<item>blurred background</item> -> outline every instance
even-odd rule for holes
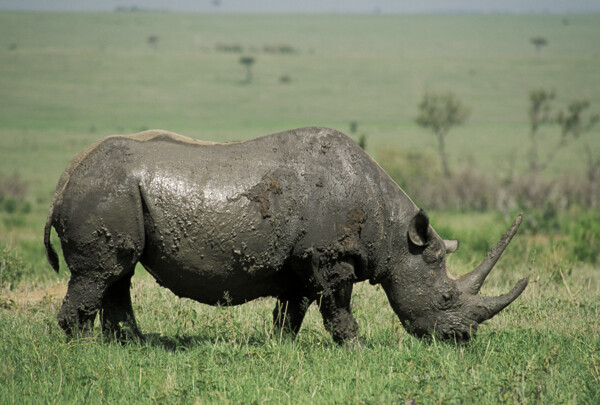
[[[596,1],[443,1],[399,2],[390,0],[314,1],[271,0],[147,1],[0,0],[0,249],[5,265],[12,260],[13,276],[5,269],[4,287],[15,286],[18,280],[43,280],[53,275],[46,263],[41,241],[42,230],[54,187],[63,169],[75,153],[104,136],[161,128],[197,139],[225,142],[252,138],[302,126],[328,126],[347,133],[372,156],[419,205],[432,213],[432,222],[442,236],[464,238],[463,262],[483,253],[517,212],[525,211],[523,255],[514,260],[527,261],[532,251],[556,255],[555,274],[567,274],[574,263],[595,266],[600,252],[600,124],[600,4]]]

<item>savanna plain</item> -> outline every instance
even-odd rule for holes
[[[561,127],[550,119],[539,131],[538,156],[551,156],[543,170],[531,173],[530,92],[542,88],[554,93],[551,115],[567,108],[573,100],[588,100],[590,113],[600,111],[600,15],[259,15],[181,14],[136,11],[107,13],[0,13],[0,403],[600,403],[600,172],[600,127],[589,125],[561,145]],[[106,135],[160,128],[198,139],[222,142],[247,139],[302,126],[330,126],[348,134],[363,146],[427,212],[441,237],[460,239],[460,249],[448,258],[449,271],[458,277],[476,266],[519,212],[525,213],[522,227],[482,289],[483,295],[503,294],[522,276],[530,276],[530,285],[516,302],[479,328],[478,337],[466,345],[419,339],[406,334],[379,286],[356,285],[352,303],[364,348],[352,351],[334,344],[313,305],[295,342],[274,332],[270,322],[274,299],[261,299],[236,307],[210,307],[175,297],[138,266],[132,288],[133,306],[146,341],[123,344],[104,340],[98,328],[89,338],[67,340],[55,320],[70,272],[63,261],[57,275],[46,262],[41,235],[53,191],[62,170],[75,153]],[[426,92],[453,92],[469,110],[467,122],[449,131],[446,148],[453,177],[443,178],[434,136],[416,123],[419,102]],[[547,42],[537,50],[530,39],[542,36]]]

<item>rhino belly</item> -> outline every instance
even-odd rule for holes
[[[145,213],[145,247],[140,261],[159,283],[179,296],[193,299],[206,304],[240,304],[259,297],[277,295],[281,287],[279,283],[284,265],[292,248],[294,232],[275,216],[263,218],[254,201],[245,202],[239,200],[220,212],[199,207],[192,210],[171,208],[168,214],[160,214],[158,209]]]
[[[162,242],[147,241],[144,253],[140,261],[147,271],[152,274],[161,285],[169,289],[178,296],[192,299],[209,305],[237,305],[260,297],[277,295],[279,287],[277,282],[281,268],[276,268],[270,263],[263,263],[254,256],[239,250],[228,252],[215,251],[204,249],[187,249],[184,245],[178,251],[162,248]]]

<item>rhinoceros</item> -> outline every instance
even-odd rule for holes
[[[522,278],[510,292],[496,297],[478,296],[479,288],[518,229],[521,215],[476,269],[460,278],[451,278],[446,269],[445,256],[456,249],[457,241],[444,241],[429,224],[428,217],[365,151],[347,136],[329,128],[311,127],[287,131],[243,142],[223,143],[202,142],[159,129],[131,135],[106,137],[75,156],[58,180],[44,232],[44,241],[49,262],[58,273],[59,259],[50,242],[51,227],[55,227],[71,277],[57,320],[68,335],[88,332],[99,312],[103,333],[118,338],[143,337],[135,320],[130,297],[131,278],[138,261],[162,285],[178,295],[211,305],[239,305],[260,297],[276,297],[273,326],[294,337],[298,332],[309,305],[316,301],[324,322],[336,343],[357,343],[357,325],[350,308],[353,284],[363,281],[381,285],[396,315],[410,334],[465,341],[474,336],[479,323],[494,316],[519,296],[528,283]]]

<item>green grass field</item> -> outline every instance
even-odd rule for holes
[[[469,162],[481,173],[497,174],[508,169],[515,154],[517,175],[526,173],[528,92],[539,87],[557,90],[560,108],[575,99],[590,99],[593,111],[600,111],[600,15],[379,15],[214,15],[158,13],[1,13],[0,18],[0,194],[9,190],[7,178],[26,189],[14,202],[0,201],[0,403],[497,403],[600,403],[600,213],[575,208],[549,217],[542,212],[524,212],[539,224],[525,224],[484,286],[484,295],[504,293],[519,277],[530,275],[530,285],[519,300],[481,327],[478,339],[465,346],[419,340],[405,333],[379,287],[357,285],[352,304],[365,348],[356,352],[335,346],[322,324],[317,308],[312,308],[295,343],[274,334],[270,323],[273,299],[263,299],[235,308],[214,308],[176,298],[139,267],[133,285],[134,308],[147,342],[127,345],[105,342],[99,337],[67,342],[55,319],[69,274],[63,261],[57,276],[45,260],[41,234],[52,193],[62,170],[77,151],[106,135],[160,127],[199,139],[221,141],[246,139],[301,126],[324,125],[349,133],[350,121],[359,123],[356,135],[367,134],[367,151],[376,158],[398,151],[434,152],[434,137],[413,122],[424,91],[454,91],[472,111],[468,123],[450,132],[448,151],[453,166]],[[443,237],[461,238],[461,249],[450,258],[449,269],[458,276],[473,268],[509,224],[504,212],[430,212],[433,225]],[[600,156],[599,126],[559,154],[548,170],[549,179],[567,172],[582,176],[586,168],[584,149]],[[255,57],[252,83],[244,85],[245,71],[238,61],[243,54]],[[537,53],[529,41],[533,36],[547,37],[549,45]],[[292,46],[291,54],[265,52],[265,46]],[[554,130],[544,129],[546,151],[559,134]],[[219,52],[221,45],[240,45],[243,53]],[[159,37],[155,47],[146,40],[151,34]]]

